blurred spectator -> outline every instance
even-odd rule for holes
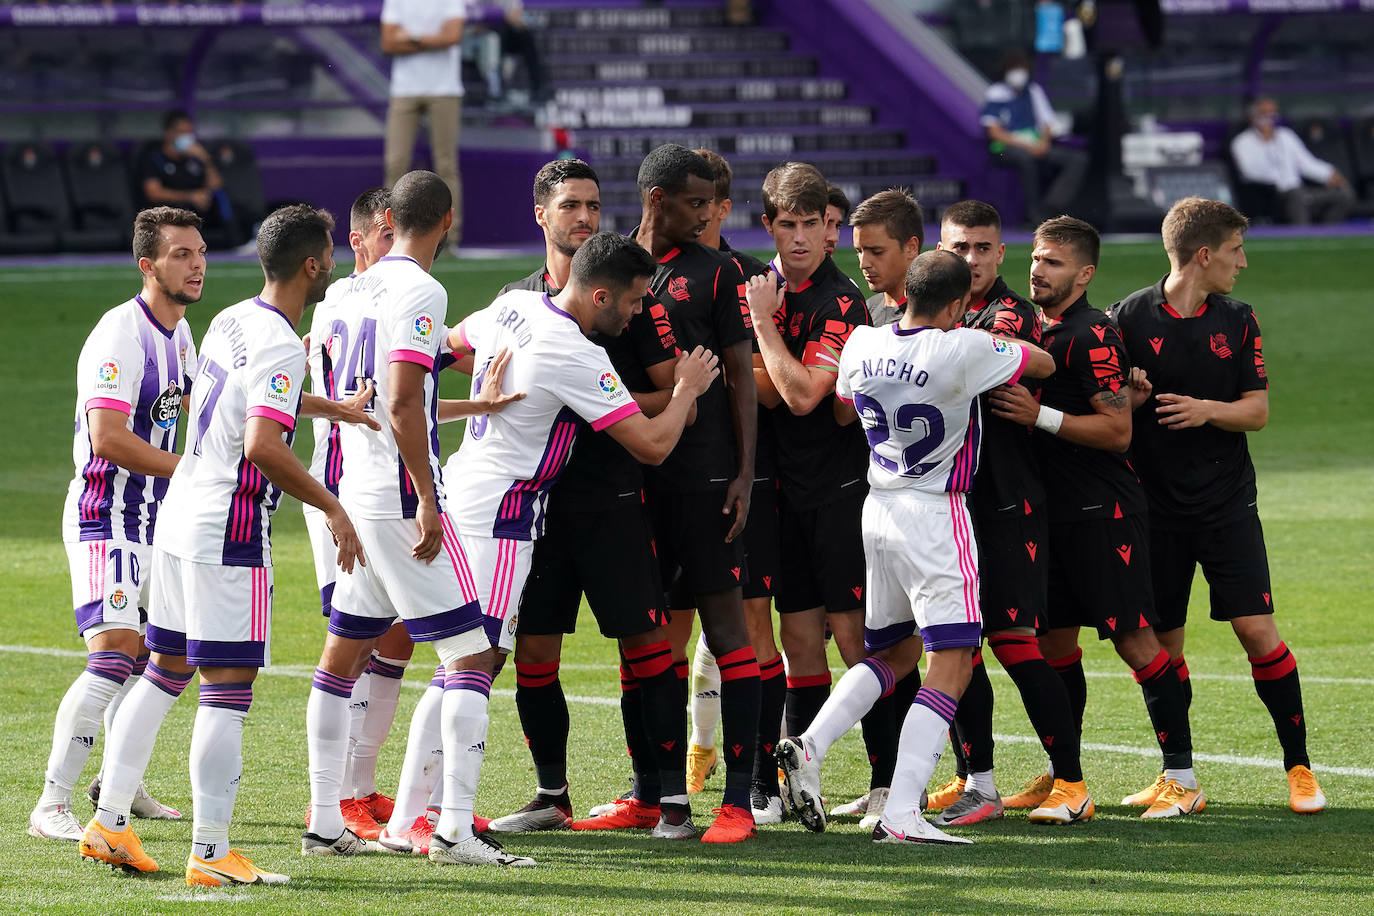
[[[1355,196],[1347,180],[1333,165],[1314,156],[1291,128],[1277,124],[1278,106],[1274,98],[1260,97],[1249,108],[1250,127],[1235,136],[1231,144],[1231,152],[1239,177],[1246,182],[1273,187],[1276,211],[1265,215],[1297,225],[1307,225],[1317,214],[1322,222],[1343,222]]]
[[[450,239],[455,248],[461,239],[462,213],[461,183],[458,166],[458,147],[463,90],[459,46],[463,36],[466,0],[384,0],[381,15],[381,50],[392,58],[390,98],[386,124],[384,160],[386,186],[391,187],[411,166],[421,115],[427,116],[434,171],[448,184],[453,196],[454,216]]]
[[[228,197],[223,191],[223,181],[209,153],[197,137],[193,120],[186,111],[172,110],[165,115],[162,122],[163,134],[160,145],[149,146],[143,153],[137,167],[140,192],[145,206],[170,205],[194,210],[204,219],[207,228],[232,226],[233,218]]]
[[[1065,211],[1071,206],[1082,184],[1088,161],[1083,152],[1054,145],[1053,128],[1055,115],[1043,88],[1030,80],[1029,59],[1025,52],[1014,50],[1004,53],[1000,81],[992,84],[987,91],[980,121],[986,132],[992,153],[998,164],[1018,171],[1023,191],[1027,220],[1033,225]]]

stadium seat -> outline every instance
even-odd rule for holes
[[[45,253],[59,250],[61,232],[66,229],[70,216],[67,196],[60,171],[51,149],[44,144],[18,143],[7,148],[0,157],[0,184],[4,197],[3,230],[0,234],[0,253]]]
[[[1293,126],[1295,130],[1311,152],[1318,158],[1329,162],[1344,175],[1355,181],[1354,161],[1351,145],[1339,121],[1333,118],[1308,118]]]
[[[228,196],[233,210],[237,233],[240,238],[252,238],[253,228],[266,213],[261,177],[254,152],[248,144],[232,139],[219,139],[206,144],[224,183],[224,189]]]
[[[129,240],[134,208],[127,181],[127,173],[123,155],[116,147],[95,142],[88,142],[69,145],[64,158],[76,230],[84,234],[82,240],[87,245],[81,250],[116,250],[122,248]]]
[[[1354,167],[1350,179],[1361,187],[1362,195],[1365,199],[1374,199],[1374,117],[1366,117],[1355,122],[1352,128]]]

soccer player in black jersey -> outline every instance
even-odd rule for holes
[[[755,758],[755,782],[776,787],[776,770],[773,755],[779,736],[785,698],[784,661],[777,647],[771,616],[772,595],[780,562],[775,457],[771,410],[761,406],[758,412],[754,479],[749,519],[742,534],[748,577],[742,588],[746,627],[760,667],[760,715]],[[692,661],[691,710],[691,735],[687,760],[689,792],[700,792],[718,760],[714,734],[719,715],[720,671],[703,635],[697,642]],[[732,208],[732,172],[727,160],[711,150],[696,149],[714,171],[714,197],[706,227],[699,240],[706,248],[714,247],[733,258],[746,279],[769,272],[768,266],[753,256],[731,248],[722,235],[723,225]],[[781,799],[775,805],[768,800],[778,797],[776,790],[762,798],[751,790],[751,803],[756,824],[777,823],[781,818]]]
[[[648,739],[631,745],[643,774],[637,788],[646,808],[658,808],[659,817],[644,819],[658,837],[677,838],[693,834],[685,789],[685,717],[665,631],[662,588],[643,499],[641,466],[609,435],[581,429],[575,449],[551,492],[543,537],[537,541],[522,599],[515,649],[516,705],[535,766],[538,787],[534,800],[518,812],[493,820],[489,829],[496,833],[568,827],[573,821],[567,782],[566,748],[571,721],[558,675],[563,634],[573,632],[583,593],[604,636],[620,641],[622,682],[631,685],[639,702],[626,705],[643,723],[633,732]],[[500,290],[527,289],[555,295],[567,284],[573,255],[600,227],[599,179],[590,166],[578,159],[559,159],[545,165],[533,180],[534,217],[546,236],[546,262],[538,270]],[[627,331],[616,337],[592,336],[607,351],[617,372],[651,413],[664,367],[671,373],[676,350],[664,346],[650,315],[652,302],[631,318]],[[603,548],[609,542],[624,548],[612,558]]]
[[[1263,428],[1268,418],[1268,384],[1258,323],[1250,305],[1230,297],[1238,272],[1247,266],[1243,243],[1248,220],[1227,203],[1187,197],[1170,208],[1161,230],[1171,270],[1162,281],[1128,296],[1108,311],[1119,326],[1132,363],[1133,455],[1149,502],[1151,571],[1160,640],[1191,697],[1183,651],[1186,614],[1194,571],[1200,563],[1210,589],[1212,618],[1229,621],[1249,658],[1256,691],[1272,716],[1282,749],[1290,788],[1290,807],[1299,814],[1323,811],[1326,800],[1311,770],[1306,745],[1306,727],[1297,665],[1275,626],[1268,562],[1257,506],[1256,478],[1245,434]]]
[[[828,624],[845,665],[852,666],[864,659],[863,623],[865,563],[860,528],[863,500],[867,493],[867,445],[860,428],[838,424],[832,408],[839,356],[854,327],[868,324],[868,310],[853,283],[824,251],[828,186],[819,172],[807,163],[787,162],[770,171],[763,184],[764,220],[779,253],[775,265],[785,285],[775,276],[751,278],[747,293],[763,366],[756,370],[762,406],[777,408],[774,416],[780,496],[781,566],[775,601],[787,666],[787,733],[802,734],[828,697],[831,681],[825,637]],[[868,800],[842,813],[880,816],[896,758],[897,714],[890,696],[881,700],[863,720],[873,770]],[[767,780],[755,790],[772,788]]]
[[[865,281],[874,294],[866,302],[873,326],[887,326],[898,320],[904,311],[906,300],[904,285],[907,270],[920,251],[924,241],[924,214],[918,202],[908,191],[889,188],[861,202],[848,220],[853,229],[853,243]]]
[[[827,183],[827,205],[824,212],[824,224],[823,247],[826,255],[832,255],[837,247],[841,228],[849,218],[852,203],[844,192],[838,185]]]
[[[697,417],[665,463],[645,476],[669,610],[688,612],[673,615],[673,662],[681,664],[685,706],[686,642],[691,630],[693,607],[700,612],[703,631],[720,667],[726,778],[724,798],[716,820],[701,838],[706,842],[739,842],[755,835],[749,800],[760,701],[759,668],[744,622],[741,585],[748,577],[741,536],[748,518],[754,474],[757,402],[752,370],[751,331],[740,269],[732,258],[699,243],[714,196],[714,169],[695,152],[673,143],[653,149],[641,164],[637,180],[643,217],[632,234],[660,263],[650,288],[665,312],[653,316],[662,337],[686,351],[702,345],[721,356],[723,373],[697,403]],[[632,808],[636,800],[627,798],[621,808]]]
[[[1129,359],[1115,323],[1089,304],[1085,294],[1099,261],[1100,237],[1090,224],[1064,215],[1044,222],[1035,230],[1030,277],[1031,299],[1045,313],[1044,348],[1054,357],[1057,369],[1042,385],[1039,403],[1022,385],[999,388],[988,396],[994,415],[1023,426],[1036,426],[1032,442],[1041,467],[1049,518],[1049,576],[1046,621],[1039,647],[1063,677],[1080,732],[1087,693],[1077,636],[1082,625],[1094,626],[1134,671],[1163,754],[1165,775],[1142,817],[1173,817],[1201,811],[1206,802],[1192,769],[1192,746],[1184,688],[1170,667],[1169,655],[1154,634],[1145,494],[1127,456],[1132,434],[1128,387]],[[1082,811],[1059,812],[1082,820],[1093,808],[1085,791],[1081,797]]]
[[[1029,819],[1039,823],[1067,823],[1091,813],[1079,759],[1079,738],[1065,686],[1040,652],[1035,631],[1045,623],[1048,560],[1045,494],[1026,428],[995,416],[987,416],[983,431],[981,459],[968,501],[978,545],[980,604],[987,643],[1020,692],[1032,724],[1052,762],[1055,779],[1041,778],[1026,790],[1005,800],[1006,807],[1034,808]],[[1039,346],[1042,340],[1042,319],[1032,304],[1009,288],[997,271],[1005,255],[999,212],[983,201],[967,200],[950,205],[943,213],[938,247],[961,256],[971,269],[971,300],[963,325]],[[975,650],[971,681],[961,698],[950,735],[957,760],[954,780],[930,794],[928,809],[942,809],[937,825],[965,825],[1002,816],[1003,804],[993,781],[992,688],[980,652]],[[1027,390],[1038,391],[1038,383],[1027,381]],[[985,395],[980,408],[990,414]]]

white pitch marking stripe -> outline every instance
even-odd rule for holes
[[[1272,758],[1202,753],[1195,752],[1193,756],[1196,761],[1212,763],[1282,769],[1282,760]],[[1085,742],[1080,746],[1086,750],[1151,758],[1158,756],[1159,748],[1153,748]],[[38,647],[0,645],[0,652],[81,658],[86,658],[86,653],[80,651]],[[1374,768],[1345,767],[1314,764],[1312,768],[1315,772],[1374,779]],[[300,678],[313,677],[315,669],[304,666],[287,666],[283,665],[263,669],[261,674]],[[588,705],[619,706],[619,699],[574,695],[564,695],[568,702]],[[1039,739],[1027,736],[995,734],[994,739],[1001,742],[1040,745]],[[509,689],[492,689],[492,695],[513,698],[516,691]],[[411,689],[422,690],[427,688],[428,683],[406,682],[403,686]],[[1369,679],[1327,679],[1344,683],[1370,683]],[[1215,678],[1230,677],[1237,680],[1250,680],[1246,678],[1219,675]],[[1118,675],[1102,673],[1102,677],[1113,677]]]

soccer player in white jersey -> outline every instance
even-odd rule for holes
[[[363,560],[356,532],[338,500],[307,473],[290,448],[306,374],[305,352],[295,330],[307,305],[323,297],[333,265],[330,215],[303,204],[277,209],[262,222],[256,241],[266,280],[261,294],[217,314],[202,342],[196,383],[189,408],[189,445],[169,485],[153,560],[147,642],[160,669],[178,673],[200,668],[199,704],[189,752],[194,819],[185,879],[188,885],[284,883],[288,878],[259,869],[229,844],[229,827],[241,773],[242,731],[258,669],[268,664],[273,584],[270,520],[283,492],[322,508],[338,544],[337,560],[344,571]],[[163,719],[175,698],[160,679],[145,677],[121,708],[109,736],[111,747],[99,808],[80,841],[81,854],[131,871],[158,870],[128,824],[129,804]]]
[[[450,343],[474,352],[475,386],[501,349],[511,350],[507,387],[528,392],[528,398],[499,414],[470,421],[462,446],[444,468],[453,489],[453,519],[466,554],[472,562],[490,641],[484,662],[488,671],[498,654],[510,653],[517,628],[520,597],[530,568],[534,540],[542,535],[547,497],[574,446],[578,416],[597,431],[606,431],[640,463],[659,465],[677,443],[691,407],[718,374],[716,356],[700,347],[677,358],[671,395],[660,414],[646,418],[613,367],[607,352],[587,338],[592,333],[617,337],[640,307],[656,268],[655,258],[631,239],[605,232],[591,236],[573,255],[566,287],[554,296],[531,290],[512,290],[464,320],[450,335]],[[446,782],[439,825],[431,842],[430,857],[441,855],[453,837],[447,832],[458,818],[469,821],[476,778],[461,782],[450,777],[446,758]],[[487,727],[486,703],[467,703],[461,718],[447,717],[450,690],[444,696],[446,719],[458,725],[471,751],[464,756],[478,765]]]
[[[870,448],[870,492],[864,507],[862,527],[867,565],[865,643],[871,655],[846,673],[804,734],[780,742],[778,753],[790,802],[808,828],[823,831],[825,819],[820,790],[820,768],[827,749],[917,664],[923,645],[927,655],[926,676],[901,729],[897,768],[883,814],[872,835],[876,842],[971,843],[944,833],[922,817],[920,796],[939,759],[958,700],[971,675],[972,650],[981,642],[976,546],[964,498],[977,468],[980,428],[978,394],[1026,375],[1043,378],[1053,372],[1053,359],[1030,343],[993,337],[982,331],[959,328],[970,295],[971,273],[965,261],[948,251],[930,251],[915,258],[906,278],[907,309],[896,325],[855,328],[840,359],[837,396],[847,403],[846,414],[861,420]]]
[[[367,849],[345,823],[339,803],[347,752],[350,694],[368,662],[376,639],[389,631],[398,616],[414,641],[433,642],[456,688],[472,690],[491,679],[461,661],[483,652],[487,644],[471,572],[445,515],[438,455],[436,377],[447,307],[447,292],[427,271],[452,222],[452,196],[446,184],[433,172],[415,171],[402,176],[393,189],[383,217],[396,233],[392,252],[349,281],[336,298],[330,334],[339,357],[338,376],[345,392],[376,388],[372,406],[379,428],[350,427],[340,431],[345,472],[339,483],[340,498],[355,521],[370,564],[338,578],[331,603],[329,633],[313,683],[306,716],[312,800],[310,827],[301,840],[305,855],[353,854]],[[455,849],[454,857],[470,864],[532,864],[478,838]],[[501,400],[478,399],[465,403],[469,414],[503,407],[518,397]],[[464,758],[458,744],[445,740],[445,767]]]
[[[107,724],[148,660],[142,635],[153,538],[160,500],[176,465],[177,420],[194,371],[196,353],[184,311],[201,298],[206,264],[200,217],[188,210],[162,207],[141,211],[135,219],[133,251],[144,282],[138,295],[105,313],[87,338],[79,356],[73,457],[76,470],[63,511],[63,538],[69,558],[77,631],[87,641],[87,666],[66,693],[58,709],[42,795],[29,817],[30,836],[79,842],[83,830],[70,811],[73,790],[104,718]],[[179,813],[154,801],[139,783],[132,810],[140,817],[177,818]]]

